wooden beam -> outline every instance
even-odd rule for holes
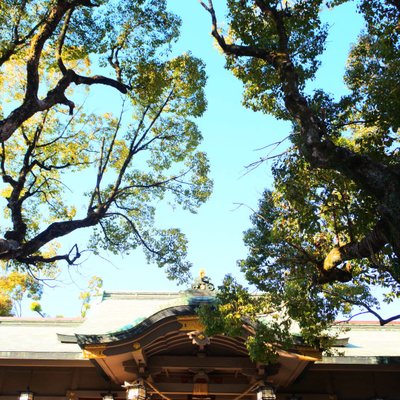
[[[191,368],[202,369],[211,369],[234,370],[252,370],[257,371],[256,365],[247,357],[232,357],[210,356],[203,357],[191,356],[153,356],[146,361],[149,369],[156,368],[182,370]]]
[[[228,383],[224,384],[209,384],[208,389],[208,395],[213,395],[236,396],[244,392],[249,388],[249,384],[237,384]],[[159,391],[168,396],[175,395],[191,395],[193,392],[193,383],[168,383],[165,382],[161,383],[156,383],[155,386]],[[151,389],[148,389],[149,393],[153,393]],[[256,394],[252,393],[249,395],[253,396]]]

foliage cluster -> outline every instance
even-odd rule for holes
[[[178,228],[161,229],[156,227],[156,207],[163,200],[193,212],[209,197],[212,186],[206,154],[197,150],[202,138],[194,120],[204,112],[206,105],[203,89],[206,79],[203,63],[190,54],[172,56],[172,46],[179,36],[180,19],[167,10],[166,1],[152,0],[44,0],[6,0],[0,4],[0,87],[2,94],[0,106],[0,172],[2,180],[1,194],[4,217],[1,224],[0,257],[9,270],[26,271],[40,279],[47,277],[46,266],[54,267],[62,261],[75,266],[84,251],[81,242],[66,250],[59,245],[61,238],[88,227],[93,233],[88,249],[96,253],[103,251],[126,254],[141,246],[148,259],[165,268],[169,277],[185,280],[189,273],[190,264],[186,259],[187,242],[183,234]],[[95,112],[96,107],[107,111]],[[92,92],[98,98],[94,103]]]
[[[40,299],[42,292],[42,286],[39,281],[30,275],[23,272],[15,271],[0,275],[0,316],[11,316],[15,315],[20,316],[22,312],[22,300],[26,296],[34,301],[36,301]]]
[[[396,314],[386,319],[380,315],[375,289],[385,290],[384,301],[390,302],[400,297],[400,211],[399,109],[400,3],[396,1],[332,1],[228,0],[227,29],[220,29],[213,1],[200,2],[212,19],[212,34],[226,57],[226,66],[244,85],[243,103],[247,107],[292,122],[291,144],[285,154],[274,157],[274,187],[265,192],[252,218],[253,227],[245,233],[245,242],[249,250],[248,258],[238,262],[249,283],[264,295],[273,310],[279,310],[281,320],[291,319],[297,322],[302,336],[308,344],[319,347],[327,329],[339,315],[350,317],[353,307],[357,306],[377,317],[382,325],[400,317]],[[345,77],[348,93],[340,97],[320,89],[309,91],[307,83],[315,77],[330,29],[321,19],[321,14],[335,7],[342,7],[346,4],[348,12],[360,13],[364,21],[363,29],[349,54]],[[241,309],[238,302],[244,297],[243,290],[227,279],[221,300],[213,317],[229,323]],[[285,325],[277,330],[290,339]],[[261,162],[272,159],[266,156]]]

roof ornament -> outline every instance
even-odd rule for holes
[[[214,285],[211,283],[211,279],[205,275],[205,270],[201,268],[200,272],[199,277],[195,279],[194,283],[190,286],[193,290],[206,291],[214,291],[215,289]]]
[[[210,338],[203,333],[205,332],[200,331],[196,330],[198,331],[194,331],[187,333],[188,337],[192,340],[192,344],[198,346],[200,351],[204,351],[205,347],[205,346],[210,344]]]

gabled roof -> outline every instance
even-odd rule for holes
[[[105,291],[101,302],[93,307],[86,319],[80,318],[32,318],[0,317],[0,356],[4,356],[18,353],[55,353],[81,354],[81,350],[77,344],[77,338],[92,337],[92,343],[96,342],[95,337],[100,341],[109,342],[112,336],[121,339],[144,328],[143,322],[147,320],[145,324],[154,323],[163,318],[174,315],[185,315],[193,313],[193,306],[202,301],[211,299],[206,296],[191,296],[186,292],[145,292]],[[339,325],[350,330],[341,334],[341,338],[347,338],[347,345],[336,348],[343,356],[352,357],[400,357],[400,322],[393,322],[381,327],[378,322],[364,321],[353,321]]]
[[[297,354],[281,351],[277,364],[269,366],[260,365],[249,360],[243,338],[231,338],[224,336],[206,338],[202,333],[202,328],[195,314],[195,307],[204,302],[212,301],[210,293],[193,290],[182,292],[105,292],[101,302],[93,308],[86,319],[47,318],[43,319],[0,318],[0,365],[76,365],[85,366],[96,365],[115,383],[133,380],[144,374],[151,376],[151,381],[164,390],[179,393],[180,381],[193,379],[193,371],[207,371],[215,382],[222,379],[242,391],[267,375],[276,386],[285,387],[291,384],[314,359]],[[378,323],[364,322],[342,324],[350,329],[342,335],[348,338],[344,347],[337,348],[342,356],[326,357],[314,364],[325,368],[340,364],[377,365],[398,363],[400,359],[400,323],[394,323],[381,327]]]
[[[206,393],[209,400],[254,400],[256,388],[264,381],[273,385],[282,399],[298,392],[304,398],[328,398],[327,394],[318,397],[318,393],[325,393],[333,384],[339,393],[350,393],[347,398],[359,398],[361,387],[364,391],[363,398],[371,398],[372,393],[382,393],[385,398],[396,398],[392,394],[397,393],[400,358],[400,323],[392,323],[382,327],[378,323],[364,322],[353,322],[344,324],[349,330],[342,334],[344,347],[337,347],[344,356],[324,357],[320,360],[290,352],[281,351],[275,364],[265,365],[252,361],[248,356],[243,337],[233,338],[221,335],[207,338],[194,311],[197,304],[213,300],[207,293],[184,292],[105,292],[102,301],[91,310],[86,319],[44,318],[32,319],[10,318],[0,318],[0,364],[7,382],[15,381],[15,387],[10,384],[7,393],[14,393],[22,384],[20,376],[26,376],[25,388],[29,383],[31,372],[44,379],[37,381],[37,391],[43,392],[48,374],[55,372],[55,376],[62,372],[65,380],[55,383],[60,385],[59,394],[64,397],[73,376],[82,384],[76,386],[78,397],[88,399],[98,398],[111,385],[121,399],[125,396],[120,386],[124,380],[131,382],[138,378],[144,378],[149,394],[159,400],[165,397],[176,400],[191,400]]]
[[[79,334],[103,334],[122,331],[133,327],[152,315],[162,310],[176,306],[189,305],[189,298],[185,292],[122,292],[118,291],[110,292],[103,292],[102,302],[95,306],[86,320],[75,332]]]

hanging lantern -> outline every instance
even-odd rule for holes
[[[29,389],[20,393],[19,400],[33,400],[34,398],[34,394]]]
[[[113,400],[115,399],[115,395],[110,392],[106,393],[102,393],[101,396],[102,394],[102,399],[105,400]]]
[[[271,385],[264,384],[258,388],[257,391],[257,400],[276,400],[276,395],[274,390]]]
[[[125,381],[124,385],[121,386],[126,389],[126,399],[129,400],[146,400],[147,396],[146,388],[142,379],[140,379],[136,381],[131,383]]]

